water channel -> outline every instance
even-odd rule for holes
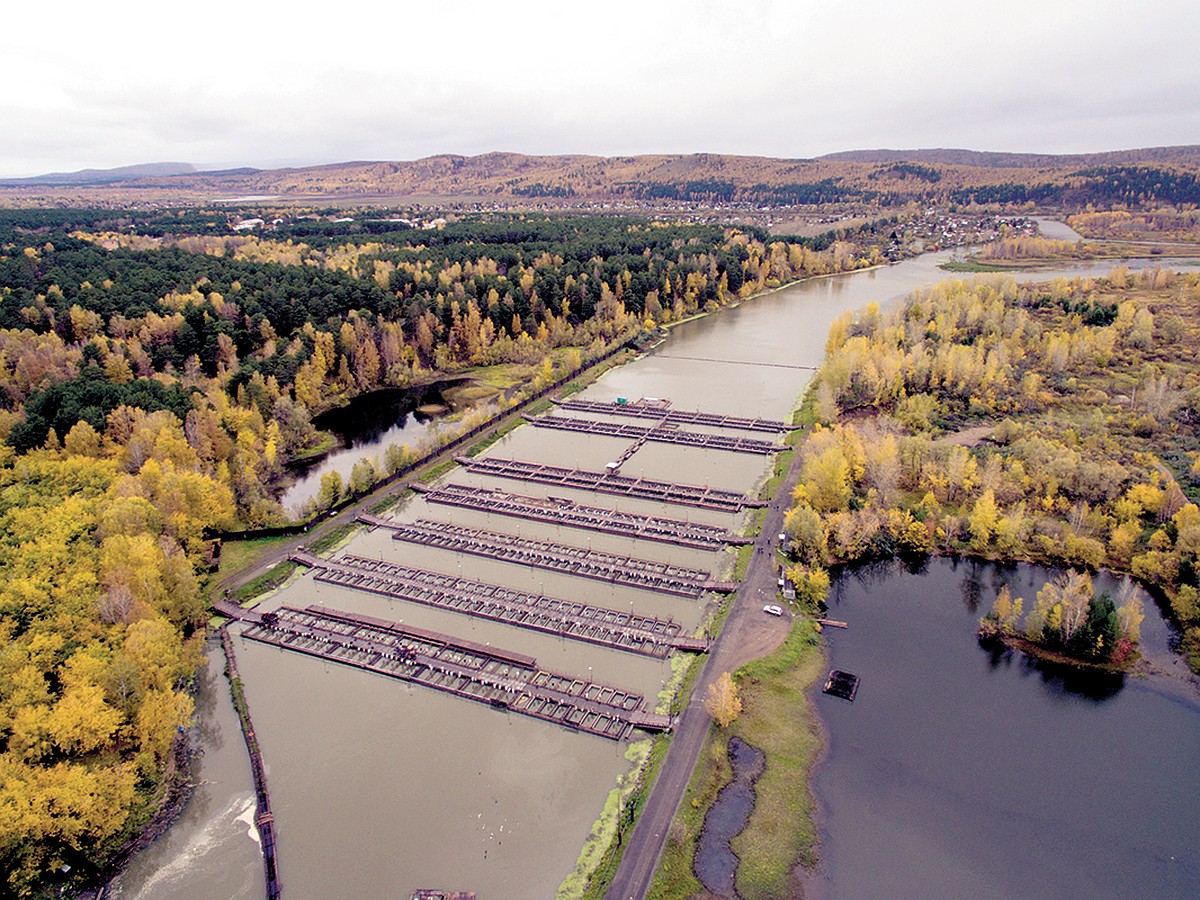
[[[610,792],[629,767],[626,746],[237,637],[236,650],[271,787],[283,888],[288,897],[405,896],[416,887],[479,891],[488,898],[550,897],[569,872]],[[842,311],[892,299],[946,275],[936,267],[949,254],[934,254],[882,269],[808,282],[765,295],[727,312],[681,324],[658,351],[608,373],[585,393],[586,399],[650,396],[670,398],[678,408],[785,419],[822,358],[828,326]],[[244,800],[251,795],[248,767],[232,761],[241,749],[226,690],[211,671],[201,685],[201,738],[207,767],[197,800],[166,839],[141,856],[116,888],[118,897],[197,898],[262,895],[262,872],[244,864],[257,849],[245,825]],[[305,606],[314,603],[424,627],[537,657],[543,667],[641,692],[652,706],[671,664],[316,582],[311,573],[301,575],[263,605]],[[619,609],[672,617],[691,629],[709,613],[711,604],[393,541],[385,530],[359,532],[342,551]],[[418,498],[392,513],[398,520],[433,519],[695,567],[719,576],[732,562],[729,551],[701,551],[436,506]],[[767,458],[647,443],[624,466],[621,473],[751,492],[768,470]],[[619,454],[629,441],[522,427],[489,449],[487,455],[596,469]],[[569,496],[584,502],[739,527],[741,517],[451,472],[447,480],[545,496]],[[1122,747],[1121,771],[1149,772],[1136,747]],[[1091,774],[1070,768],[1056,775],[1063,784],[1092,786]],[[838,721],[831,720],[830,772],[842,746]],[[931,686],[914,685],[905,703],[916,709]],[[1043,715],[1030,713],[1026,740],[1037,746],[1036,723]],[[1116,713],[1100,712],[1110,729],[1124,729]],[[831,886],[841,877],[840,851],[833,856]]]

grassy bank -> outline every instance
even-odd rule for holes
[[[702,890],[692,871],[693,858],[706,813],[731,774],[726,750],[729,738],[736,735],[764,752],[767,766],[756,784],[756,804],[746,828],[731,844],[740,861],[736,884],[739,895],[748,898],[790,896],[794,865],[815,863],[816,828],[812,818],[813,802],[807,784],[821,744],[818,722],[804,694],[824,670],[824,658],[815,624],[797,618],[785,643],[771,655],[741,668],[736,676],[743,703],[743,714],[724,731],[714,728],[698,763],[680,810],[673,822],[655,880],[647,896],[659,900],[681,900]]]
[[[823,672],[825,663],[816,626],[810,620],[796,620],[785,644],[772,655],[744,666],[736,675],[743,699],[743,713],[728,730],[766,753],[766,767],[756,784],[756,802],[746,828],[730,844],[740,860],[736,878],[737,891],[746,899],[789,896],[795,865],[815,865],[817,836],[808,778],[821,746],[819,723],[805,693]]]

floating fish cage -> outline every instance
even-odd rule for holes
[[[852,702],[855,697],[860,681],[859,677],[853,674],[834,669],[830,672],[823,688],[824,693],[830,694]]]

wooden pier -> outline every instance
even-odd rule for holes
[[[725,545],[750,543],[749,539],[733,535],[720,526],[677,519],[639,514],[610,508],[585,505],[563,498],[540,498],[510,493],[494,489],[450,484],[435,489],[419,484],[412,484],[413,489],[424,493],[428,502],[476,510],[542,522],[705,550],[718,549]]]
[[[614,740],[624,740],[635,729],[669,730],[671,718],[645,710],[642,697],[619,688],[541,669],[533,657],[394,622],[313,606],[302,610],[286,606],[265,615],[242,633],[246,638],[446,692],[467,699]]]
[[[523,628],[662,659],[677,649],[701,652],[708,650],[708,640],[684,636],[682,626],[670,619],[661,619],[579,602],[559,599],[364,557],[348,555],[330,561],[298,550],[288,558],[315,570],[318,581],[457,612]]]
[[[688,431],[661,424],[650,428],[631,424],[558,416],[545,416],[533,417],[525,416],[526,420],[533,426],[573,432],[625,438],[643,442],[647,441],[700,448],[767,455],[776,453],[783,449],[780,444],[762,439]]]
[[[737,492],[695,485],[624,476],[607,472],[568,468],[520,460],[489,457],[460,457],[455,460],[470,472],[532,483],[546,484],[605,494],[628,497],[683,506],[735,513],[745,508],[765,507],[765,501],[749,498]]]
[[[267,895],[268,900],[279,900],[281,893],[276,850],[277,843],[264,764],[244,694],[231,639],[226,628],[221,628],[220,632],[226,663],[226,671],[251,765],[256,798],[256,811],[254,822],[259,834],[265,870]],[[250,612],[237,607],[242,614]]]
[[[638,418],[678,425],[692,425],[771,433],[786,433],[798,428],[781,421],[759,418],[751,418],[677,409],[639,402],[629,403],[603,402],[580,399],[570,399],[557,402],[562,409],[569,411]]]
[[[726,592],[736,590],[736,584],[713,580],[703,571],[635,557],[610,554],[595,550],[465,527],[450,523],[419,520],[409,523],[394,522],[363,514],[356,520],[373,527],[382,527],[391,531],[393,539],[562,573],[575,576],[695,599],[708,590]]]

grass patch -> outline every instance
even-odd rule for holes
[[[566,896],[576,896],[589,900],[602,900],[619,865],[624,849],[624,838],[631,833],[671,743],[670,734],[661,734],[653,739],[648,756],[639,773],[616,822],[616,828],[605,852],[594,869],[585,888],[580,893]],[[559,896],[564,897],[561,886]]]
[[[952,260],[940,264],[939,268],[946,271],[956,273],[986,273],[1009,272],[1014,267],[987,263],[971,260]]]
[[[737,682],[742,694],[743,712],[728,730],[766,753],[766,768],[756,784],[756,802],[745,830],[732,840],[732,847],[740,860],[736,877],[738,894],[749,900],[790,895],[793,869],[797,862],[809,867],[815,864],[817,835],[808,778],[822,742],[816,717],[804,693],[823,673],[824,659],[816,626],[808,619],[796,619],[784,644],[774,654],[744,666],[737,674]]]
[[[382,498],[374,503],[369,508],[369,512],[375,515],[380,515],[407,500],[415,493],[410,488],[403,488],[394,493],[386,495]]]
[[[680,696],[685,684],[693,684],[700,667],[695,665],[700,654],[684,651],[679,651],[670,656],[671,674],[662,688],[658,693],[655,712],[665,714],[672,714],[676,712],[675,702]]]
[[[276,590],[286,582],[296,570],[296,563],[285,561],[243,585],[231,594],[231,599],[240,605],[269,592]]]
[[[465,450],[463,456],[474,457],[480,454],[495,444],[501,439],[524,423],[523,419],[517,415],[513,415],[502,425],[498,427],[491,433],[475,443]]]
[[[516,386],[527,383],[533,376],[535,369],[533,365],[518,363],[506,363],[472,370],[468,373],[472,379],[496,391],[504,391]]]
[[[610,791],[600,817],[595,823],[578,859],[575,870],[565,879],[556,892],[558,900],[603,895],[590,892],[591,885],[602,880],[606,884],[610,881],[619,861],[621,847],[616,840],[618,833],[625,825],[628,814],[622,811],[629,807],[624,801],[640,788],[642,775],[653,752],[656,741],[648,738],[631,744],[626,750],[625,758],[633,764],[631,769],[618,780],[618,786]],[[602,866],[606,877],[598,878]]]
[[[457,462],[451,458],[442,461],[425,469],[418,473],[418,479],[426,484],[430,484],[457,466]]]
[[[522,411],[523,415],[534,416],[540,415],[553,409],[554,405],[550,399],[546,397],[542,397],[532,403]]]
[[[347,540],[358,526],[353,524],[340,524],[321,531],[320,535],[307,544],[307,549],[314,554],[320,554],[333,550]]]
[[[277,546],[290,540],[289,536],[258,538],[246,540],[222,541],[219,570],[209,580],[209,585],[214,586],[223,582],[230,577],[251,567],[265,554]]]
[[[670,827],[667,840],[655,876],[647,893],[648,900],[682,900],[702,893],[703,887],[693,873],[693,864],[696,845],[702,830],[705,816],[720,790],[729,782],[732,773],[727,751],[727,738],[722,734],[710,732],[710,736],[701,754],[680,807]]]
[[[623,837],[631,833],[642,807],[654,784],[662,762],[670,746],[671,736],[667,733],[655,737],[642,767],[631,790],[627,791],[615,829],[608,834],[607,849],[593,869],[583,894],[562,894],[567,882],[560,889],[559,896],[581,896],[590,900],[599,900],[604,897],[607,888],[619,865],[624,848]],[[678,686],[673,696],[666,700],[660,693],[658,711],[662,711],[669,702],[669,714],[677,715],[686,704],[706,658],[700,654],[680,652],[673,657],[670,683]]]
[[[313,447],[299,452],[294,456],[293,461],[300,462],[316,458],[324,455],[336,447],[338,442],[336,436],[329,432],[318,431],[319,443]]]
[[[683,801],[671,826],[658,871],[647,897],[657,900],[680,900],[703,891],[692,870],[695,849],[708,809],[731,775],[727,751],[729,737],[736,735],[766,753],[766,767],[756,784],[756,804],[746,828],[731,844],[740,861],[735,882],[739,895],[749,900],[792,895],[792,870],[798,861],[808,867],[815,863],[816,828],[812,817],[813,803],[807,781],[820,747],[819,727],[804,694],[825,668],[817,627],[809,620],[797,618],[784,644],[769,656],[741,667],[736,676],[743,703],[743,714],[725,731],[712,729]]]
[[[796,453],[796,449],[785,449],[776,454],[774,473],[765,484],[760,493],[760,498],[769,499],[774,497],[783,481]]]
[[[747,570],[755,550],[754,544],[748,544],[739,547],[737,553],[733,576],[733,580],[739,582],[744,581]]]

